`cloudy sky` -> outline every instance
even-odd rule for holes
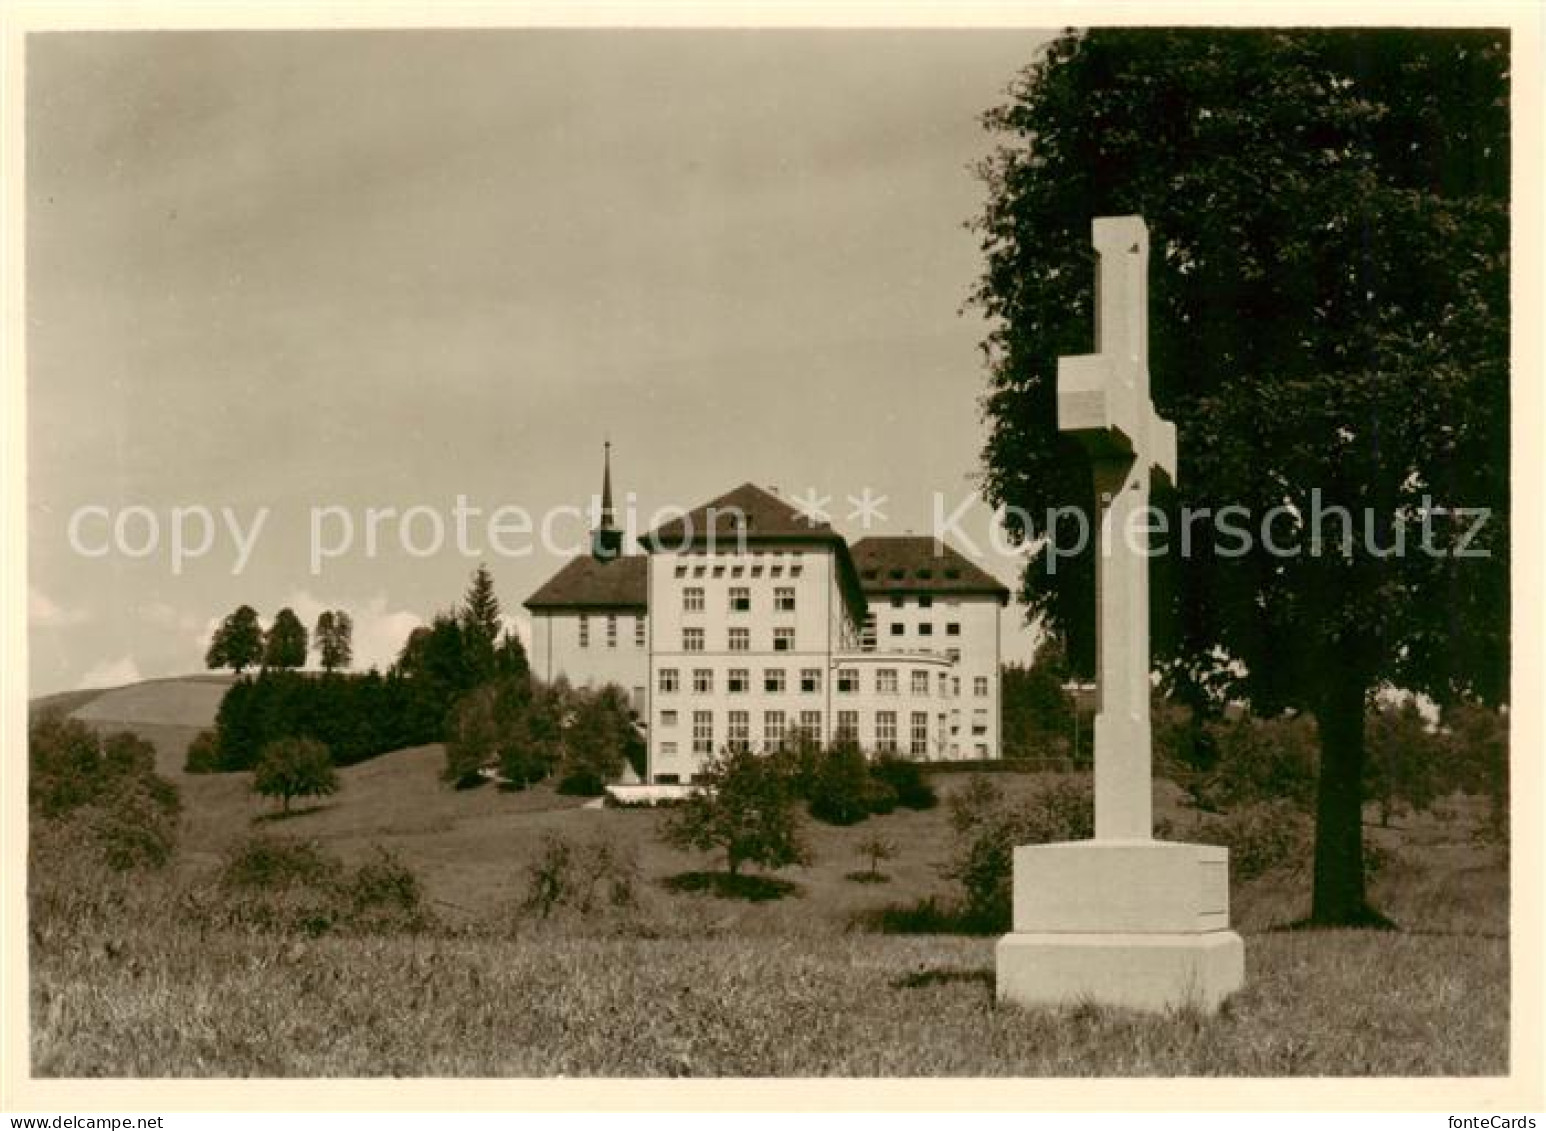
[[[984,197],[969,167],[993,145],[976,120],[1047,39],[1029,31],[663,31],[103,33],[32,35],[27,62],[30,636],[32,694],[198,670],[211,622],[244,601],[267,617],[288,603],[310,624],[323,606],[351,609],[363,662],[387,662],[412,625],[456,601],[478,560],[487,560],[510,612],[563,561],[535,532],[490,546],[488,512],[515,505],[539,522],[554,506],[584,506],[598,487],[602,438],[611,436],[618,498],[634,492],[642,526],[661,505],[694,505],[745,481],[827,496],[838,528],[863,535],[849,495],[886,495],[870,532],[930,531],[936,491],[953,508],[971,493],[982,437],[980,319],[961,308],[982,261],[967,221]],[[208,551],[173,568],[173,509],[203,507],[215,518]],[[1012,582],[1015,563],[987,546],[988,512],[978,504],[960,526],[975,532],[985,567]],[[398,519],[414,506],[441,513],[447,541],[437,552],[423,511],[405,532]],[[394,507],[370,551],[365,544],[365,510]],[[203,523],[190,508],[181,520],[186,551],[205,543]],[[465,547],[456,545],[453,508],[459,495],[471,509]],[[341,546],[348,517],[355,545],[317,562],[316,520],[329,550]],[[583,537],[583,522],[553,525],[559,542]],[[1010,656],[1029,655],[1029,634],[1008,633]]]

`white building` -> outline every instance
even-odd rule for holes
[[[803,732],[826,744],[849,738],[874,755],[887,753],[927,760],[999,757],[999,685],[1001,614],[1010,594],[1003,585],[949,547],[929,537],[868,537],[852,546],[828,524],[812,522],[775,494],[747,483],[640,538],[643,554],[623,555],[620,534],[612,525],[609,460],[592,556],[571,561],[525,602],[533,617],[532,669],[545,680],[563,674],[576,684],[618,683],[630,690],[648,731],[650,782],[689,782],[709,755],[727,746],[769,750]]]

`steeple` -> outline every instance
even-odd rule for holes
[[[608,561],[620,555],[622,544],[622,532],[615,528],[610,469],[610,439],[604,441],[604,464],[601,503],[598,527],[592,533],[592,554],[597,560]]]

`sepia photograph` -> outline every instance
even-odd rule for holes
[[[5,382],[22,457],[8,542],[27,608],[6,606],[16,708],[6,735],[9,913],[11,1070],[30,1086],[73,1081],[905,1080],[1278,1082],[1271,1105],[1295,1105],[1294,1080],[1414,1082],[1378,1103],[1480,1111],[1475,1097],[1539,1108],[1539,764],[1520,769],[1514,499],[1520,389],[1518,319],[1520,119],[1539,23],[1226,26],[1223,21],[1070,25],[1073,9],[983,24],[438,26],[244,24],[191,4],[166,26],[10,27],[13,342]]]

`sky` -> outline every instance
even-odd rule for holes
[[[936,493],[946,515],[973,496],[983,438],[983,320],[964,304],[984,261],[967,224],[985,200],[972,168],[996,143],[978,122],[1049,37],[1026,31],[397,31],[59,33],[29,37],[27,99],[28,531],[31,695],[199,671],[212,625],[241,602],[268,618],[289,604],[309,626],[324,607],[353,614],[357,665],[389,663],[411,627],[457,601],[482,560],[510,617],[584,536],[585,521],[555,517],[545,542],[539,524],[556,506],[585,507],[598,490],[603,440],[612,441],[614,489],[644,530],[659,506],[695,506],[748,480],[826,505],[847,535],[933,531]],[[952,543],[1013,586],[1018,562],[990,544],[991,514],[977,501],[952,528]],[[488,514],[516,506],[539,526],[529,537],[487,537]],[[1016,606],[1005,614],[1006,659],[1029,658],[1033,637]],[[367,508],[394,508],[366,544]],[[458,496],[469,535],[454,537]]]

